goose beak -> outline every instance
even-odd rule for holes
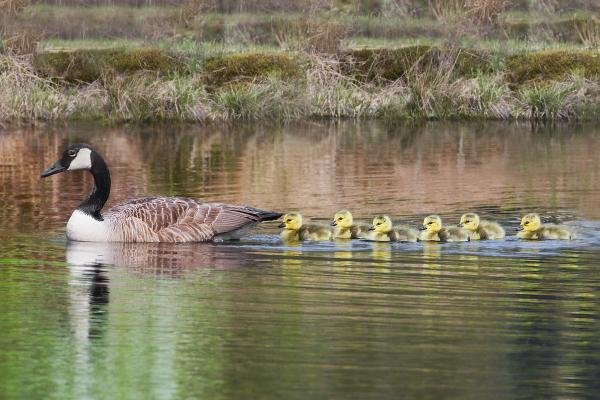
[[[331,224],[331,226],[337,226],[337,224],[334,220]]]
[[[56,163],[41,174],[41,178],[44,178],[64,171],[68,169],[61,165],[60,161],[57,161]]]
[[[285,223],[280,223],[278,226],[278,228],[284,228],[285,227]]]
[[[374,231],[375,229],[376,228],[372,226],[368,228],[368,231]]]
[[[424,226],[422,226],[418,228],[421,232],[422,231],[426,230],[426,227]]]

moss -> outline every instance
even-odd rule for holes
[[[358,78],[371,81],[380,79],[391,80],[396,80],[404,77],[409,70],[415,67],[420,69],[431,68],[453,68],[456,75],[471,76],[480,71],[487,71],[491,69],[490,59],[489,55],[481,51],[461,49],[445,49],[432,46],[420,45],[418,46],[410,46],[394,49],[368,49],[352,50],[346,53],[343,58],[343,68],[345,72]]]
[[[520,84],[532,82],[555,81],[563,79],[568,75],[574,73],[589,78],[596,79],[600,79],[600,54],[592,51],[554,50],[544,51],[517,55],[509,57],[506,64],[510,81],[514,83]]]
[[[80,81],[87,82],[92,82],[107,74],[118,73],[131,73],[137,71],[152,71],[162,74],[183,70],[183,64],[181,59],[165,50],[154,48],[113,48],[109,49],[85,49],[36,52],[34,59],[34,65],[39,73],[44,76],[54,78],[59,78],[72,82]]]
[[[207,85],[214,87],[222,86],[229,83],[256,81],[272,76],[282,79],[289,79],[297,77],[301,75],[301,69],[298,60],[289,55],[276,53],[247,53],[243,54],[228,55],[210,58],[205,61],[203,65]]]

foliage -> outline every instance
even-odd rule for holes
[[[162,49],[156,48],[143,47],[135,48],[82,49],[72,50],[46,51],[35,53],[34,64],[38,72],[44,76],[54,78],[60,78],[66,81],[73,82],[77,81],[92,82],[107,74],[122,73],[129,73],[137,71],[151,71],[166,74],[184,69],[183,68],[182,60],[174,54]]]
[[[533,82],[554,81],[563,79],[570,74],[575,73],[588,78],[600,78],[600,54],[596,52],[586,51],[552,50],[517,55],[508,58],[507,65],[510,80],[514,83],[522,84],[528,82]]]
[[[301,69],[297,59],[287,54],[279,53],[246,53],[242,54],[227,55],[212,57],[206,60],[203,65],[206,81],[211,86],[220,86],[231,83],[255,81],[275,76],[281,79],[289,79],[301,76]]]

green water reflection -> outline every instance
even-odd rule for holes
[[[600,167],[595,160],[600,146],[599,127],[550,127],[545,129],[514,125],[436,125],[390,128],[378,126],[310,124],[284,127],[197,127],[186,129],[104,129],[84,127],[12,130],[0,134],[0,398],[138,398],[142,399],[341,398],[595,398],[600,388],[600,274],[600,225],[593,221],[598,217]],[[355,209],[359,219],[383,211],[414,225],[428,211],[438,211],[451,221],[467,207],[500,220],[512,235],[521,211],[534,208],[580,228],[583,239],[569,243],[527,243],[510,239],[495,243],[403,244],[348,242],[286,246],[277,240],[275,225],[266,225],[238,244],[147,245],[66,243],[62,237],[66,218],[88,188],[89,179],[73,173],[42,184],[36,176],[67,141],[92,140],[110,158],[115,185],[113,201],[147,193],[182,195],[254,204],[270,208],[300,209],[322,221],[342,205]]]

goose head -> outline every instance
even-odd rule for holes
[[[522,218],[520,225],[524,231],[535,231],[540,228],[541,224],[541,219],[539,215],[535,213],[531,213],[526,215]]]
[[[53,165],[41,174],[42,179],[43,178],[66,171],[85,170],[91,170],[94,164],[100,157],[98,153],[89,145],[85,144],[72,144],[63,153],[60,159],[56,161]]]
[[[477,213],[467,213],[462,215],[460,221],[459,226],[463,228],[468,230],[475,231],[479,227],[480,219]]]
[[[302,215],[298,213],[286,213],[282,218],[282,222],[279,226],[280,228],[284,228],[290,230],[298,230],[302,227],[303,221]]]
[[[423,223],[423,229],[428,232],[435,233],[439,232],[442,228],[442,221],[440,216],[436,215],[431,215],[426,217],[425,216]]]
[[[352,226],[353,224],[353,217],[350,211],[344,210],[337,212],[334,216],[334,218],[331,224],[333,226],[338,226],[344,228],[348,228]]]
[[[382,215],[374,217],[371,228],[369,228],[370,231],[374,231],[380,233],[387,233],[392,230],[392,221],[390,217],[386,215]]]

